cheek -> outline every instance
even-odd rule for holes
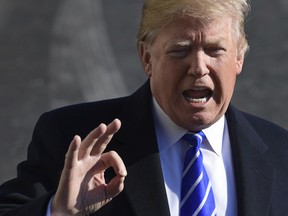
[[[166,88],[169,88],[169,85],[173,85],[173,83],[178,82],[179,79],[181,79],[181,70],[182,72],[181,66],[178,65],[174,63],[167,59],[163,58],[161,60],[161,58],[157,60],[159,61],[155,61],[153,65],[152,64],[153,69],[152,76],[154,76],[154,79],[158,80],[161,85],[166,85]]]
[[[219,104],[223,100],[230,100],[234,90],[237,75],[237,71],[235,69],[235,64],[234,67],[228,67],[218,68],[220,69],[216,71],[212,77],[214,83],[215,89],[215,98]]]
[[[157,67],[154,67],[153,75],[150,79],[152,84],[153,92],[152,92],[154,96],[157,95],[160,97],[160,94],[162,99],[165,98],[169,99],[169,101],[175,101],[175,96],[176,98],[179,94],[179,88],[181,88],[181,83],[182,79],[181,72],[175,65],[166,63],[164,64],[158,64]]]

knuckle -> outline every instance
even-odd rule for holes
[[[119,157],[118,153],[116,151],[112,150],[108,152],[109,156],[110,156],[114,158]]]

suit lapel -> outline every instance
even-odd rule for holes
[[[112,146],[115,151],[117,151],[123,160],[127,168],[128,175],[125,181],[125,187],[124,192],[137,216],[148,216],[170,215],[162,173],[161,164],[159,155],[157,141],[155,132],[151,107],[151,95],[149,85],[147,82],[141,89],[131,96],[120,117],[123,123],[121,129],[114,137]]]
[[[232,107],[229,107],[226,116],[228,123],[229,132],[231,143],[233,158],[236,181],[238,197],[238,209],[239,215],[249,215],[262,216],[267,214],[269,205],[269,201],[271,193],[271,187],[273,174],[273,170],[270,164],[265,159],[265,153],[268,149],[267,145],[262,140],[243,114]]]

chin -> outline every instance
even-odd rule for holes
[[[189,119],[189,121],[185,121],[185,128],[189,130],[196,131],[202,130],[209,127],[219,119],[214,116],[211,116],[211,113],[207,114],[208,113],[197,113],[191,116],[186,118],[187,119]]]

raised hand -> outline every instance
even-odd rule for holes
[[[65,164],[61,176],[57,191],[51,205],[51,216],[60,215],[87,215],[96,211],[99,209],[122,191],[124,187],[124,180],[127,173],[124,163],[118,154],[113,151],[103,153],[107,145],[113,136],[121,127],[121,122],[117,119],[116,119],[107,126],[104,124],[100,124],[97,128],[90,132],[82,142],[80,136],[75,136],[70,145],[65,160]],[[105,182],[104,174],[105,170],[110,167],[114,169],[116,176],[108,183]]]

